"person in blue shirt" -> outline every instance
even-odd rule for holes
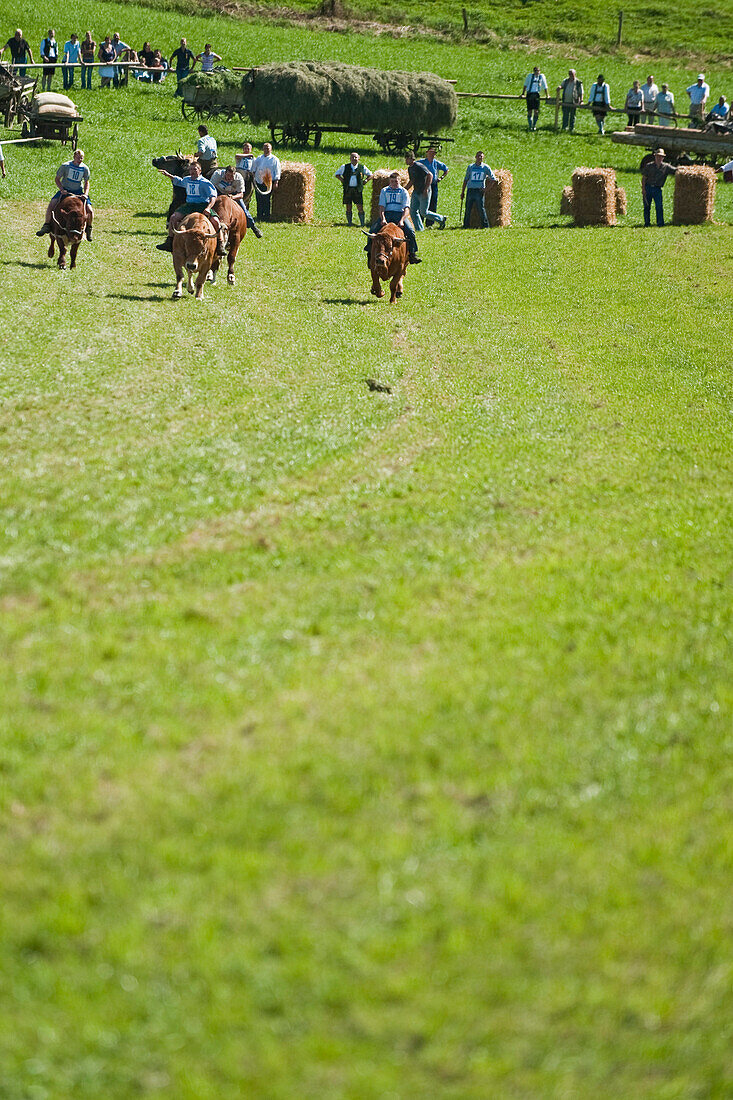
[[[425,158],[422,158],[418,163],[422,164],[429,169],[433,177],[433,182],[430,197],[428,204],[428,211],[436,215],[435,220],[441,221],[443,216],[437,215],[437,206],[439,187],[439,182],[443,180],[448,173],[448,167],[444,163],[439,161],[435,156],[436,150],[434,146],[430,146],[427,150]]]
[[[74,74],[75,70],[72,66],[80,63],[81,49],[81,45],[76,34],[72,33],[69,40],[64,45],[64,49],[62,61],[62,71],[63,85],[64,89],[68,89],[74,86]]]
[[[417,254],[418,248],[414,230],[407,217],[410,202],[410,198],[406,189],[401,186],[399,172],[393,170],[389,177],[388,185],[381,190],[379,201],[380,217],[372,225],[370,230],[372,234],[377,233],[385,224],[390,223],[398,225],[402,230],[407,242],[409,264],[423,262]],[[372,241],[368,240],[364,250],[370,255]]]
[[[196,212],[206,214],[219,235],[221,231],[221,224],[218,217],[211,211],[218,194],[217,188],[208,180],[202,176],[200,164],[194,160],[190,164],[189,176],[181,177],[172,174],[162,168],[158,168],[159,172],[171,180],[174,186],[186,189],[186,202],[170,216],[166,241],[156,246],[160,251],[172,251],[173,232],[188,214]],[[220,255],[225,254],[220,237],[217,249]]]
[[[481,150],[476,152],[474,163],[468,166],[465,175],[461,195],[461,201],[466,195],[466,202],[463,223],[463,228],[470,228],[470,217],[473,206],[477,207],[481,218],[482,228],[488,228],[489,224],[484,202],[486,179],[497,182],[497,178],[489,166],[484,163],[484,154]]]
[[[72,160],[61,165],[57,171],[55,182],[58,189],[48,205],[44,225],[36,234],[39,237],[51,232],[53,211],[61,200],[67,195],[76,195],[85,198],[87,218],[85,234],[88,241],[92,240],[93,211],[89,197],[90,175],[90,168],[84,163],[84,151],[78,148],[74,152]]]

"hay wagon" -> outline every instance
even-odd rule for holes
[[[83,121],[83,116],[79,115],[54,114],[35,115],[31,113],[22,124],[22,138],[29,138],[39,137],[48,140],[56,140],[64,144],[70,143],[72,150],[75,151],[78,145],[78,123]]]
[[[0,114],[3,118],[5,128],[10,129],[17,118],[22,118],[29,110],[31,100],[37,84],[37,79],[29,79],[17,77],[13,72],[4,65],[0,64]]]
[[[612,133],[611,140],[615,143],[642,147],[651,151],[642,158],[641,165],[645,165],[651,157],[655,148],[660,147],[664,148],[666,158],[670,163],[682,165],[705,164],[715,167],[720,163],[724,163],[733,159],[733,133],[718,133],[696,129],[666,127],[655,125],[636,125],[635,127]]]
[[[427,144],[437,145],[454,140],[437,133],[455,122],[457,101],[455,90],[450,83],[431,73],[390,72],[331,62],[291,62],[265,65],[253,68],[242,79],[245,111],[254,124],[267,123],[274,144],[280,147],[319,146],[324,133],[347,133],[369,136],[387,153],[397,153],[410,148],[417,152]]]
[[[234,85],[223,83],[219,86],[201,83],[188,78],[179,84],[179,91],[182,98],[181,107],[183,116],[187,121],[208,119],[223,116],[228,122],[235,118],[244,120],[247,116],[244,110],[244,96],[240,81]]]

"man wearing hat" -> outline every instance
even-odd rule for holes
[[[676,173],[676,167],[664,161],[665,151],[661,148],[657,148],[652,159],[642,169],[642,179],[641,183],[644,215],[644,226],[650,227],[651,205],[654,201],[657,226],[664,226],[663,201],[662,189],[667,175]]]
[[[710,93],[709,87],[705,81],[704,73],[700,73],[695,84],[690,85],[685,91],[690,99],[690,109],[689,113],[693,125],[701,123],[704,115],[705,105]]]

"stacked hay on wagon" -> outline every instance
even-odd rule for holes
[[[455,124],[458,98],[451,84],[432,73],[386,71],[332,62],[304,61],[268,64],[254,68],[245,76],[242,83],[246,111],[255,125],[267,121],[273,125],[332,125],[363,132],[403,131],[409,134],[424,132],[432,133]]]
[[[560,203],[560,215],[573,215],[573,204],[574,194],[572,186],[566,186],[562,191]],[[615,195],[615,209],[617,217],[626,215],[627,211],[627,198],[625,189],[616,186]]]
[[[487,179],[484,194],[484,204],[490,228],[510,226],[511,222],[511,207],[513,183],[513,178],[511,172],[499,169],[494,173],[497,178],[497,184]],[[470,228],[478,228],[481,224],[479,211],[474,207],[471,212],[469,222]]]
[[[575,224],[579,226],[600,225],[611,226],[616,224],[616,183],[614,170],[609,168],[599,168],[593,169],[580,167],[575,170],[572,177],[573,190],[572,211]]]
[[[673,222],[678,225],[701,224],[712,221],[714,210],[716,172],[713,168],[704,166],[684,166],[678,168],[675,174],[673,209]]]
[[[214,72],[195,71],[178,83],[178,90],[182,93],[184,89],[195,89],[199,88],[215,97],[230,91],[241,91],[243,79],[241,75],[226,69],[221,69]]]
[[[392,169],[386,168],[382,168],[376,170],[373,174],[371,182],[372,186],[370,215],[371,223],[379,218],[379,199],[382,189],[388,185],[390,176]],[[403,169],[399,171],[401,186],[407,189],[409,181],[409,176],[407,170]]]
[[[315,182],[316,176],[314,166],[308,163],[283,161],[281,165],[281,177],[277,188],[273,192],[271,206],[271,221],[276,222],[286,222],[304,224],[309,224],[313,222]]]

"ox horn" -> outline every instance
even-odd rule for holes
[[[362,233],[368,237],[369,239],[373,239],[376,235],[365,230],[366,229],[361,229]]]
[[[176,234],[184,234],[188,231],[186,230],[182,230],[175,227],[173,229],[173,233]]]

